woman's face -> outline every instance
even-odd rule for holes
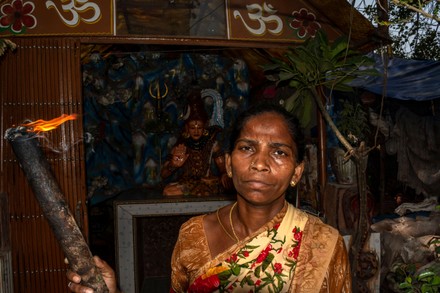
[[[201,137],[204,131],[204,125],[203,121],[199,120],[190,120],[186,125],[186,130],[190,137],[194,140],[199,140]]]
[[[233,150],[231,154],[226,156],[226,164],[227,170],[232,172],[234,185],[238,193],[248,201],[258,205],[262,205],[270,203],[280,198],[284,198],[285,192],[292,180],[298,183],[305,165],[296,163],[296,145],[289,132],[283,117],[275,113],[263,113],[249,119],[244,126]]]

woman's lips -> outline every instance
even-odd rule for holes
[[[268,185],[267,182],[259,180],[248,180],[247,182],[246,180],[246,185],[251,188],[254,189],[260,189],[267,188],[269,187],[269,183]]]

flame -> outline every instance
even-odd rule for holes
[[[47,121],[40,119],[36,121],[20,125],[31,129],[27,130],[30,132],[35,132],[37,133],[50,131],[57,128],[57,127],[65,122],[70,120],[74,120],[77,118],[77,114],[72,114],[70,115],[64,114],[60,116],[60,117]]]

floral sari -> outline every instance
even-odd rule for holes
[[[299,210],[288,204],[274,219],[265,225],[256,232],[212,259],[210,253],[203,227],[203,216],[194,217],[182,226],[172,259],[172,292],[319,292],[350,292],[349,269],[347,265],[332,262],[335,248],[341,249],[342,240],[337,231],[321,222],[317,219]],[[337,287],[347,289],[336,291],[330,291],[329,288],[333,288],[333,281],[329,279],[329,266],[330,262],[344,269],[336,269],[339,275]],[[311,222],[321,227],[317,230],[311,227],[311,235],[323,234],[320,242],[307,236],[304,229],[308,230]],[[342,256],[346,258],[346,253],[342,243]],[[301,277],[299,283],[297,275]]]

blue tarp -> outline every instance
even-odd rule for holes
[[[440,61],[431,61],[411,60],[399,58],[389,58],[387,69],[387,78],[384,80],[384,64],[379,55],[373,55],[376,62],[375,67],[381,75],[377,76],[358,79],[351,83],[352,86],[362,88],[379,95],[383,94],[384,85],[386,85],[385,90],[385,96],[392,98],[403,100],[408,100],[425,101],[440,98]]]

